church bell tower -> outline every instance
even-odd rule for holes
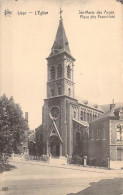
[[[61,14],[62,12],[60,9],[60,19],[58,28],[53,46],[52,46],[50,55],[49,56],[47,59],[48,62],[47,67],[48,76],[47,83],[47,98],[64,95],[67,96],[74,98],[74,85],[73,70],[74,64],[72,63],[76,60],[72,57],[69,47],[69,44],[65,33],[62,16]]]
[[[68,41],[65,33],[62,16],[62,11],[60,8],[60,17],[58,29],[56,35],[51,51],[50,55],[47,58],[47,96],[45,100],[44,100],[42,124],[43,124],[43,128],[45,133],[46,147],[46,154],[50,153],[53,156],[61,156],[70,155],[70,145],[71,143],[70,138],[71,134],[69,128],[70,130],[70,126],[68,120],[68,114],[67,101],[75,101],[74,96],[74,80],[73,75],[74,71],[73,71],[75,59],[72,56],[70,50]]]

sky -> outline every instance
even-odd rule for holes
[[[55,38],[59,22],[59,10],[61,6],[63,11],[62,15],[63,21],[71,52],[73,56],[76,60],[74,66],[75,96],[99,104],[103,104],[112,103],[112,98],[116,102],[121,102],[123,99],[123,42],[123,5],[115,0],[70,0],[55,0],[51,1],[47,0],[0,0],[0,79],[0,97],[4,92],[8,97],[13,96],[16,103],[19,103],[24,113],[25,112],[29,112],[29,123],[30,129],[34,129],[40,125],[42,121],[42,108],[44,100],[46,96],[47,66],[46,58],[48,57]],[[102,15],[109,16],[109,14],[103,12],[115,12],[115,18],[90,18],[88,19],[80,18],[80,11],[86,12],[87,11],[96,13],[94,14],[84,14],[84,16],[92,15],[98,17],[97,11],[102,12]],[[12,11],[12,15],[5,17],[4,12],[7,10]],[[34,13],[38,11],[48,12],[48,14],[38,15]],[[26,15],[18,15],[18,12],[26,12]],[[28,12],[34,12],[29,14]]]

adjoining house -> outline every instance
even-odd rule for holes
[[[104,165],[108,166],[107,165],[108,160],[110,164],[110,168],[116,168],[123,167],[123,104],[111,104],[109,105],[103,105],[105,112],[101,117],[94,121],[89,123],[89,131],[88,150],[88,155],[89,163],[93,165],[106,166]]]

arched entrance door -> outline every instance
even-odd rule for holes
[[[57,157],[60,156],[60,144],[59,140],[57,136],[51,136],[49,141],[50,145],[49,143],[50,147],[50,152],[53,157]]]

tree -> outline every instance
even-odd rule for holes
[[[0,97],[0,153],[8,153],[17,152],[19,147],[23,142],[25,138],[24,134],[24,130],[28,129],[28,126],[26,121],[23,116],[23,113],[19,104],[16,104],[13,97],[7,98],[5,94],[4,95]]]

